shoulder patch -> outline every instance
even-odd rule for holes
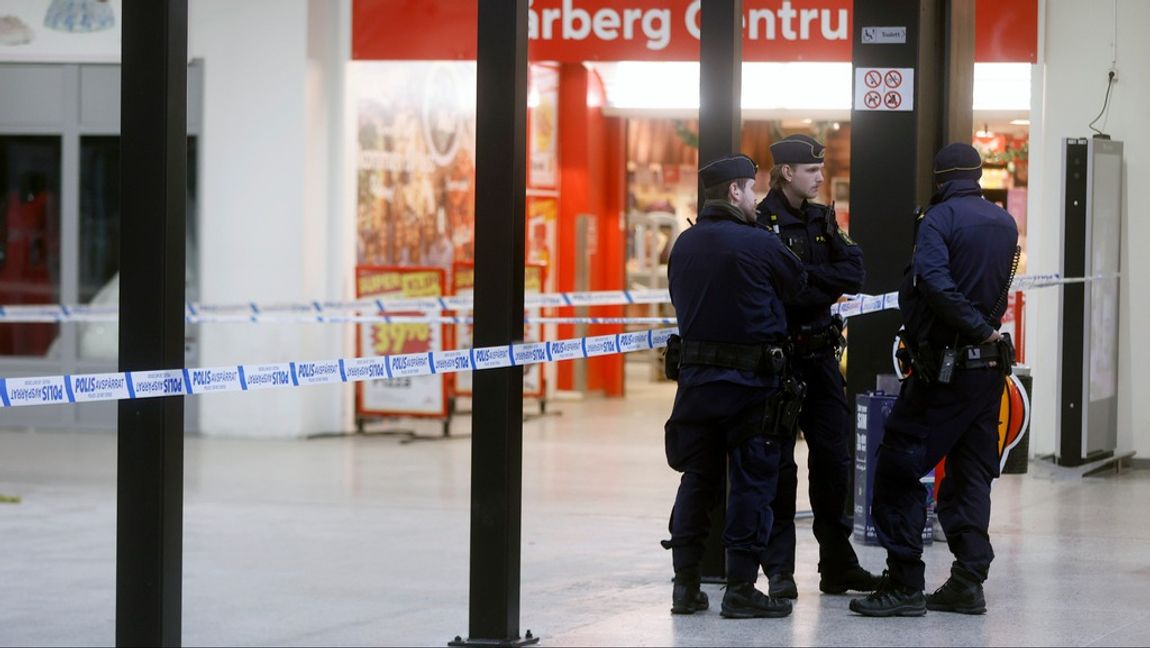
[[[849,246],[856,246],[857,244],[847,233],[840,228],[836,228],[840,237],[845,244]]]

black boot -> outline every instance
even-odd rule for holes
[[[848,591],[867,592],[873,591],[878,587],[881,577],[868,571],[857,565],[838,572],[824,573],[820,579],[820,590],[825,593],[832,594],[842,594]]]
[[[788,573],[780,573],[772,576],[768,576],[769,582],[769,596],[773,598],[790,599],[797,599],[798,594],[797,587],[792,574]]]
[[[681,579],[677,577],[674,583],[671,614],[692,614],[698,611],[703,611],[709,609],[709,600],[707,594],[700,590],[700,580]]]
[[[866,597],[851,600],[849,606],[850,610],[863,616],[874,617],[913,616],[922,616],[926,614],[927,610],[925,599],[922,591],[897,583],[884,576],[877,589]]]
[[[926,596],[926,605],[928,610],[952,612],[975,615],[986,613],[986,601],[981,583],[963,578],[953,574],[945,583],[932,594]]]
[[[792,606],[789,601],[770,597],[758,590],[750,583],[733,581],[728,584],[722,604],[721,615],[726,618],[744,619],[749,618],[775,618],[788,616],[792,610]]]

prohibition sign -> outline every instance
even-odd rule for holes
[[[884,101],[888,109],[893,110],[897,109],[901,103],[901,96],[898,92],[890,91],[885,94]]]
[[[868,91],[864,97],[864,102],[869,109],[877,109],[882,101],[881,97],[877,91]]]
[[[884,80],[887,87],[892,88],[898,88],[901,84],[903,80],[901,73],[896,70],[891,70],[886,73]]]
[[[882,75],[876,70],[871,70],[866,73],[864,79],[867,86],[871,88],[877,88],[882,81]]]

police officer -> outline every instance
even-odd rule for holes
[[[675,574],[672,613],[687,614],[709,608],[706,594],[700,591],[700,565],[710,527],[710,511],[724,490],[724,469],[729,481],[723,541],[726,551],[728,586],[721,606],[724,618],[780,617],[790,614],[791,602],[770,598],[755,588],[759,554],[765,547],[771,530],[770,501],[774,496],[780,447],[773,429],[780,397],[780,377],[786,362],[781,346],[786,334],[784,305],[779,297],[788,297],[805,284],[805,273],[799,260],[771,232],[755,227],[754,162],[744,155],[716,159],[699,170],[706,198],[697,223],[679,236],[669,257],[669,288],[682,340],[673,339],[668,349],[668,374],[678,370],[678,387],[671,415],[664,428],[668,464],[682,475],[670,521],[671,540],[661,543],[672,551]]]
[[[879,542],[888,550],[888,577],[872,595],[851,601],[850,610],[866,616],[921,616],[929,609],[981,615],[987,609],[982,588],[994,555],[988,537],[991,481],[998,475],[997,426],[1004,377],[1014,359],[1009,340],[998,333],[1017,259],[1017,227],[1010,214],[981,197],[981,157],[971,145],[958,143],[945,146],[934,159],[934,174],[938,188],[928,209],[918,222],[912,262],[898,295],[904,326],[903,338],[911,352],[913,368],[885,425],[884,440],[878,452],[872,510]],[[924,597],[924,564],[921,558],[926,492],[919,480],[945,456],[948,470],[938,495],[938,515],[954,558],[949,579],[935,593]]]
[[[819,546],[820,590],[829,593],[873,590],[879,578],[862,568],[850,543],[851,523],[845,513],[849,494],[849,472],[852,466],[849,444],[851,424],[838,357],[842,342],[842,319],[832,318],[829,308],[845,293],[858,293],[865,277],[861,249],[839,228],[832,208],[813,202],[823,181],[824,146],[808,135],[793,135],[770,145],[775,164],[770,175],[771,190],[757,207],[759,225],[775,230],[785,245],[801,259],[808,274],[808,287],[785,301],[788,327],[794,346],[792,366],[807,388],[799,423],[808,447],[809,500],[813,514],[813,531]],[[767,551],[761,556],[762,569],[769,579],[771,596],[794,598],[798,595],[794,578],[796,542],[795,519],[798,469],[794,458],[795,438],[782,440],[778,491],[772,506],[775,522]]]

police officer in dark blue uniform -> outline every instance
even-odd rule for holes
[[[921,616],[929,609],[981,615],[987,609],[982,587],[994,556],[988,534],[991,483],[998,473],[998,419],[1004,378],[1014,360],[1009,338],[998,333],[1018,255],[1016,223],[1008,213],[981,196],[981,158],[969,144],[956,143],[944,147],[935,157],[934,172],[938,190],[918,224],[912,262],[898,295],[904,324],[903,339],[909,348],[912,370],[885,425],[884,440],[878,452],[872,512],[879,540],[888,551],[888,576],[872,595],[851,601],[850,610],[866,616]],[[918,481],[945,456],[948,470],[938,495],[938,515],[954,558],[949,579],[935,593],[924,597],[924,564],[921,558],[926,496],[925,487]]]
[[[823,181],[824,146],[808,135],[792,135],[770,146],[775,165],[771,172],[771,190],[757,207],[759,224],[777,232],[783,243],[801,259],[808,274],[808,287],[785,301],[788,327],[794,346],[792,365],[807,389],[800,417],[800,428],[808,447],[809,498],[813,515],[813,531],[819,546],[820,590],[838,595],[849,590],[872,591],[879,578],[861,567],[849,539],[853,526],[846,515],[852,459],[849,446],[851,423],[838,356],[842,348],[842,319],[831,317],[830,308],[844,293],[858,293],[865,277],[861,249],[838,227],[833,208],[813,202]],[[767,552],[761,557],[763,571],[769,578],[771,596],[796,598],[798,593],[794,579],[796,543],[795,518],[798,469],[794,458],[795,438],[782,441],[778,492],[772,506],[775,522]]]
[[[675,578],[672,613],[687,614],[707,609],[709,600],[699,587],[700,567],[710,526],[710,510],[724,492],[724,469],[729,481],[724,531],[728,585],[721,605],[724,618],[781,617],[791,613],[790,601],[769,598],[755,588],[759,553],[765,548],[771,529],[770,503],[774,496],[780,448],[775,427],[786,413],[797,419],[794,383],[786,378],[784,299],[803,287],[806,275],[799,261],[772,232],[755,226],[754,179],[758,168],[750,158],[741,155],[712,161],[698,171],[707,197],[696,224],[679,235],[669,258],[669,286],[681,338],[672,338],[667,350],[667,374],[679,381],[671,416],[664,427],[668,465],[683,473],[671,516],[671,539],[662,546],[672,549]]]

